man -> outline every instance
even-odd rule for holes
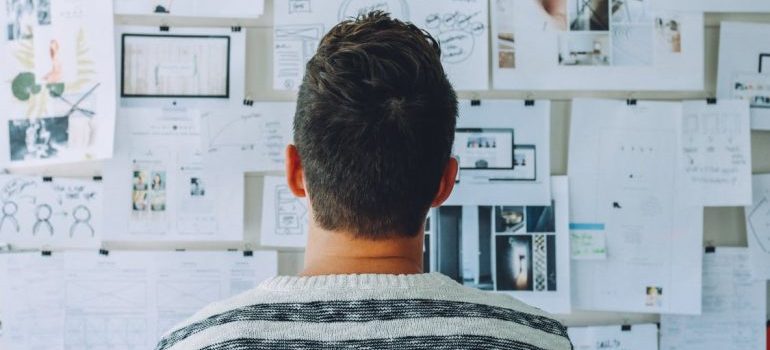
[[[322,40],[315,56],[309,61],[299,95],[294,123],[295,143],[287,148],[286,166],[288,185],[296,196],[307,197],[313,215],[305,257],[305,268],[300,277],[278,277],[264,282],[256,289],[208,307],[162,338],[157,349],[407,349],[568,349],[572,348],[564,327],[538,310],[509,297],[466,288],[440,274],[422,274],[423,230],[428,207],[441,205],[452,190],[459,164],[450,157],[457,115],[457,99],[440,63],[440,48],[433,38],[413,25],[390,19],[387,14],[376,12],[338,24]]]

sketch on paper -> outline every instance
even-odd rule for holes
[[[276,207],[275,222],[277,235],[302,235],[308,219],[308,210],[304,203],[293,195],[288,188],[288,186],[282,185],[275,188]]]
[[[305,198],[295,197],[288,187],[283,177],[275,176],[265,176],[263,190],[262,214],[260,240],[262,245],[272,246],[305,247],[311,212]]]
[[[101,184],[95,181],[60,179],[2,175],[0,181],[0,240],[21,246],[38,247],[45,245],[56,247],[89,247],[97,245],[100,233],[102,195]]]
[[[212,97],[229,98],[230,64],[230,36],[196,35],[169,35],[129,34],[122,34],[122,70],[121,96],[126,97]]]
[[[351,19],[368,12],[378,10],[390,13],[392,17],[402,20],[412,22],[425,29],[440,43],[442,50],[442,59],[449,78],[458,90],[481,89],[488,89],[488,79],[486,75],[479,75],[467,69],[468,64],[479,67],[488,67],[488,4],[485,0],[452,1],[442,0],[437,12],[436,7],[423,2],[409,2],[405,0],[330,0],[321,7],[309,0],[291,0],[284,2],[277,2],[274,7],[273,85],[275,89],[291,90],[299,88],[304,72],[305,64],[313,55],[321,38],[328,30],[341,21]]]
[[[0,131],[8,142],[0,144],[0,163],[23,166],[102,159],[112,155],[115,97],[108,91],[115,86],[113,51],[108,44],[112,42],[112,36],[101,29],[112,26],[111,4],[107,2],[85,7],[81,1],[69,0],[8,0],[4,11],[0,11],[0,20],[7,28],[5,40],[0,42],[6,66],[3,72],[3,90],[0,94],[5,110],[5,115],[0,124]]]

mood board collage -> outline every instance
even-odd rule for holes
[[[340,0],[2,0],[0,54],[0,171],[0,349],[151,349],[165,331],[209,303],[241,293],[279,272],[279,252],[303,251],[311,213],[305,199],[294,197],[282,177],[285,145],[291,143],[295,101],[249,96],[247,77],[256,65],[267,65],[264,84],[276,92],[295,93],[321,37],[339,21],[378,9],[425,29],[441,43],[443,66],[460,97],[493,91],[534,93],[539,99],[461,99],[453,152],[461,165],[454,192],[443,206],[430,210],[425,225],[424,268],[480,290],[510,295],[558,316],[579,312],[598,312],[659,315],[655,324],[571,324],[568,331],[576,349],[766,349],[767,282],[770,278],[770,175],[752,174],[752,156],[770,150],[752,149],[751,134],[770,132],[770,24],[726,21],[719,23],[718,71],[714,97],[696,100],[647,100],[574,97],[570,104],[567,176],[552,176],[552,115],[551,92],[584,97],[586,92],[706,92],[705,20],[710,13],[753,13],[770,23],[770,2],[763,0]],[[704,209],[710,207],[744,207],[747,247],[704,247]],[[83,164],[98,164],[95,177],[55,176],[34,169],[78,168]],[[241,250],[159,249],[167,242],[199,244],[228,242]],[[258,238],[252,243],[243,237],[250,216],[259,216]],[[259,177],[261,198],[248,198],[246,177]],[[217,25],[165,25],[172,19],[196,19]],[[269,62],[254,62],[251,49],[269,49]],[[147,249],[104,249],[110,241]],[[270,30],[267,38],[246,35],[255,30]],[[257,200],[258,212],[247,212],[245,203]]]

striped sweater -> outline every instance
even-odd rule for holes
[[[277,277],[263,282],[256,288],[231,299],[210,305],[166,334],[157,345],[156,350],[312,349],[545,349],[564,350],[572,348],[565,328],[543,312],[504,295],[488,293],[462,286],[444,275],[432,273],[419,275],[341,275],[306,277]]]

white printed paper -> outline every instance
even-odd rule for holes
[[[204,163],[214,169],[228,169],[228,171],[256,172],[267,171],[283,171],[285,167],[285,147],[292,142],[292,127],[296,104],[287,102],[258,102],[251,106],[244,106],[204,112],[201,117],[202,136],[204,155]]]
[[[656,9],[678,11],[713,12],[743,12],[747,13],[754,12],[770,12],[770,2],[763,0],[652,0],[652,7]]]
[[[263,14],[264,6],[264,0],[219,0],[215,1],[205,0],[188,0],[184,1],[164,0],[114,0],[115,7],[114,12],[119,15],[143,15],[193,17],[250,18],[257,18]]]
[[[656,324],[639,324],[638,325],[620,326],[569,327],[567,330],[571,341],[575,350],[605,350],[609,349],[628,350],[658,350],[658,329]]]
[[[460,165],[458,181],[445,205],[548,205],[551,199],[550,188],[550,102],[538,100],[531,105],[524,101],[487,100],[474,102],[465,100],[460,102],[453,155]]]
[[[766,280],[753,280],[750,269],[749,252],[744,248],[726,248],[718,247],[714,253],[705,253],[703,260],[703,301],[702,314],[694,316],[681,316],[665,315],[661,316],[661,337],[660,342],[662,350],[692,350],[712,349],[729,350],[766,349]]]
[[[52,178],[6,175],[0,175],[0,241],[19,247],[44,248],[70,248],[99,247],[103,233],[102,219],[103,193],[101,181],[59,178]]]
[[[650,8],[650,1],[585,0],[542,1],[520,0],[495,0],[491,2],[493,71],[493,85],[495,89],[540,90],[699,90],[703,88],[704,33],[703,15],[699,13],[654,12]]]
[[[212,169],[203,163],[203,155],[201,151],[200,118],[198,111],[182,109],[170,110],[142,108],[128,108],[120,110],[115,158],[106,163],[104,168],[106,208],[106,213],[110,220],[109,240],[190,241],[234,241],[243,239],[244,178],[242,173],[221,169]]]
[[[341,21],[354,18],[360,14],[375,10],[380,10],[390,13],[392,17],[412,23],[426,30],[440,43],[442,51],[442,62],[450,81],[456,90],[488,90],[488,64],[489,59],[488,40],[488,0],[452,0],[428,1],[386,0],[382,1],[368,0],[288,0],[273,2],[274,9],[273,85],[276,90],[290,90],[298,88],[303,78],[305,64],[314,55],[320,39],[335,25]]]
[[[262,246],[291,247],[305,247],[307,239],[309,220],[312,214],[306,198],[297,198],[290,190],[286,182],[286,178],[279,176],[266,176],[264,180],[260,240]]]
[[[683,110],[680,102],[640,102],[636,105],[627,105],[627,101],[593,100],[573,100],[569,151],[569,163],[571,223],[589,225],[605,230],[607,260],[574,260],[572,266],[573,302],[577,309],[610,311],[693,314],[700,313],[700,286],[703,221],[703,207],[685,205],[678,192],[684,173],[677,165],[679,145],[679,121]]]
[[[751,129],[770,130],[770,25],[766,24],[723,22],[720,31],[719,60],[717,90],[717,97],[722,98],[736,98],[748,100],[751,106]]]
[[[3,336],[0,340],[0,346],[6,350],[25,349],[152,349],[165,332],[210,303],[233,296],[254,287],[262,280],[277,275],[277,256],[275,252],[254,252],[252,256],[246,256],[241,252],[112,252],[105,256],[92,252],[55,252],[50,256],[42,256],[38,253],[7,254],[0,257],[0,301],[3,311]]]
[[[770,280],[770,174],[756,175],[753,178],[753,185],[754,201],[752,205],[745,208],[748,246],[752,270],[755,278],[759,280]]]
[[[119,68],[119,89],[122,107],[145,107],[228,108],[234,100],[239,104],[244,99],[245,77],[245,31],[238,32],[223,28],[200,28],[170,27],[165,32],[158,27],[122,26],[115,29],[117,64]]]
[[[750,204],[752,195],[751,188],[751,151],[749,107],[747,101],[723,99],[709,105],[704,101],[688,101],[683,103],[681,150],[680,166],[684,168],[685,176],[681,190],[690,204],[708,206],[742,206]]]
[[[433,213],[435,224],[433,237],[436,242],[432,244],[438,258],[436,270],[470,287],[509,294],[522,301],[551,313],[567,314],[571,311],[570,292],[570,272],[568,221],[569,211],[567,177],[553,177],[551,181],[552,202],[546,205],[533,204],[481,206],[442,206]]]
[[[43,1],[7,0],[4,10],[0,10],[0,22],[4,28],[0,51],[0,78],[2,89],[0,105],[3,112],[0,121],[0,164],[11,166],[32,166],[103,159],[112,157],[116,99],[114,92],[116,88],[112,31],[113,21],[111,1],[84,2],[80,0],[53,0]]]

